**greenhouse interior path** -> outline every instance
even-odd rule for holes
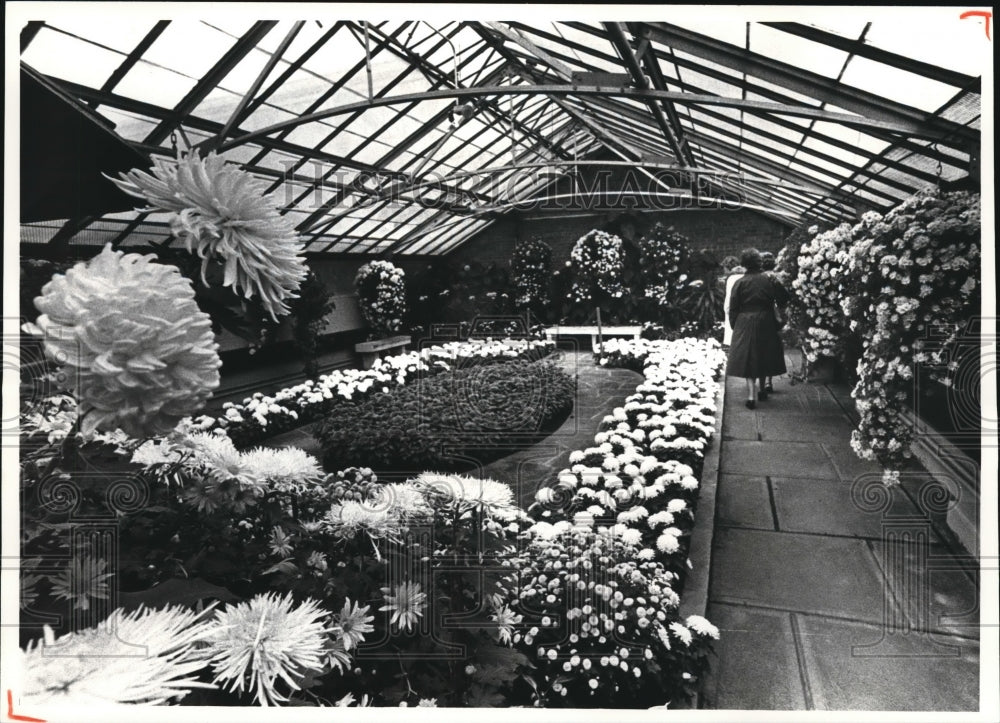
[[[849,388],[839,384],[792,383],[787,376],[775,380],[775,393],[754,410],[746,410],[744,380],[730,377],[727,383],[707,617],[722,631],[700,707],[717,709],[918,710],[977,710],[979,684],[978,601],[976,572],[922,510],[931,477],[917,468],[903,473],[904,485],[891,490],[881,487],[879,468],[858,459],[850,448]],[[797,369],[796,359],[789,358],[788,369]]]

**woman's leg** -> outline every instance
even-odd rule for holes
[[[758,398],[763,401],[767,399],[767,393],[765,385],[766,381],[765,377],[760,377],[759,382],[759,389]]]
[[[754,378],[746,378],[747,392],[747,397],[746,406],[751,409],[755,408],[757,395],[756,382]]]

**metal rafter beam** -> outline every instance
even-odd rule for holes
[[[305,21],[297,21],[283,39],[277,48],[270,56],[265,64],[226,122],[223,128],[215,138],[209,139],[202,145],[206,148],[210,148],[228,136],[230,131],[244,121],[249,115],[247,107],[300,31],[304,25]]]
[[[434,64],[397,41],[393,39],[390,43],[390,50],[416,67],[429,79],[442,82],[446,85],[453,82],[451,77]],[[537,131],[528,127],[516,118],[510,116],[494,101],[486,99],[485,106],[495,117],[503,118],[508,122],[513,122],[515,127],[522,133],[543,145],[549,150],[564,158],[570,158],[569,153]],[[370,27],[370,31],[384,36],[381,30],[376,27]]]
[[[630,45],[621,24],[616,22],[604,22],[612,43],[617,50],[636,87],[647,91],[650,86]],[[691,156],[682,149],[680,141],[658,102],[649,100],[646,104],[675,157],[690,165],[695,165]]]
[[[387,153],[380,157],[376,165],[383,167],[408,150],[412,144],[421,138],[440,123],[450,112],[450,107],[437,112],[433,117]],[[333,208],[344,200],[351,193],[345,192],[330,199],[315,210],[298,226],[300,231],[314,231],[319,221]],[[411,108],[416,107],[416,102],[403,109],[377,132],[371,133],[367,139],[350,151],[350,155],[354,156],[374,141],[377,136],[394,123]],[[320,145],[324,145],[338,133],[363,114],[365,107],[353,113],[334,130]],[[389,43],[402,33],[407,25],[403,24],[390,35],[385,35],[376,46],[378,51],[389,48]],[[408,70],[400,74],[378,93],[377,97],[383,97],[409,74]],[[313,239],[317,238],[335,223],[335,219],[325,223],[322,229],[314,233]],[[443,37],[433,47],[430,52],[435,52],[449,41],[447,37]],[[472,57],[462,61],[461,68],[479,53],[474,53]],[[353,190],[362,190],[359,185]]]
[[[452,110],[450,107],[442,109],[421,126],[396,145],[394,149],[380,158],[376,164],[382,168],[410,149],[412,145],[450,116]],[[317,209],[299,226],[304,230],[314,231],[317,221],[325,215],[332,208],[339,204],[348,194],[343,194],[330,200]],[[335,218],[314,233],[314,239],[325,232],[338,219]],[[393,175],[401,177],[406,177],[402,169]],[[471,58],[464,62],[470,62]]]
[[[171,117],[157,125],[143,141],[149,144],[158,145],[167,139],[170,135],[225,77],[245,57],[256,47],[258,42],[276,25],[278,21],[257,21],[250,28],[195,85],[173,110]]]
[[[141,59],[150,46],[156,41],[169,25],[170,21],[160,20],[153,27],[135,47],[101,87],[102,92],[111,92],[118,84]],[[96,108],[98,104],[95,100],[89,103],[91,108]]]
[[[48,76],[42,76],[62,87],[69,94],[85,102],[92,102],[158,120],[165,120],[172,117],[173,111],[149,103],[102,91]],[[375,165],[314,149],[307,148],[284,140],[279,137],[266,137],[257,141],[263,148],[264,154],[272,150],[281,151],[310,160],[318,160],[357,170],[390,174]],[[223,127],[223,123],[189,115],[184,121],[184,125],[193,129],[216,135]],[[162,148],[162,145],[143,142],[139,144],[145,148]],[[235,130],[230,135],[237,140],[247,132]]]
[[[352,103],[286,120],[251,132],[223,144],[221,150],[310,123],[373,108],[438,100],[517,95],[544,95],[558,98],[566,96],[591,97],[621,97],[643,102],[650,100],[665,100],[684,105],[729,107],[796,117],[808,118],[861,128],[873,128],[909,136],[941,140],[943,133],[951,137],[954,132],[930,128],[924,123],[885,121],[851,114],[827,111],[810,106],[786,104],[709,95],[699,95],[679,92],[572,85],[537,85],[523,84],[462,88],[452,88],[384,97]],[[979,133],[964,126],[959,126],[965,135]]]
[[[978,140],[978,134],[966,127],[935,115],[835,81],[829,78],[679,27],[660,22],[643,24],[644,36],[659,43],[780,86],[823,102],[857,113],[865,118],[901,128],[908,128],[907,135],[938,137],[954,137],[967,140]]]
[[[761,22],[762,25],[870,60],[925,77],[934,81],[977,93],[981,92],[981,78],[972,76],[894,53],[852,38],[848,38],[810,26],[794,22]]]

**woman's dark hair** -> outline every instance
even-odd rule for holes
[[[740,259],[740,265],[744,266],[748,272],[759,272],[761,269],[761,254],[757,249],[749,248],[741,252]]]
[[[774,270],[776,266],[776,257],[771,251],[765,251],[760,254],[761,258],[761,266],[762,270],[767,271]]]

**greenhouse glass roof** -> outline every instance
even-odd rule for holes
[[[651,181],[652,192],[693,204],[706,199],[745,206],[787,221],[855,219],[864,209],[887,209],[926,185],[979,173],[983,26],[920,12],[903,24],[859,7],[811,21],[763,22],[688,19],[686,14],[667,22],[573,21],[559,22],[296,20],[256,20],[235,15],[227,20],[117,20],[113,9],[87,16],[52,13],[21,28],[21,69],[100,116],[117,136],[145,155],[175,154],[175,147],[214,150],[267,181],[313,253],[442,254],[451,251],[513,208],[542,203],[563,176],[600,164],[634,169]],[[168,239],[169,227],[157,214],[126,211],[31,222],[22,226],[22,242],[60,246],[111,244],[127,247]]]

